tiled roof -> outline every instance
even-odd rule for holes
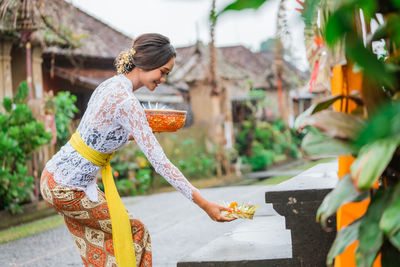
[[[120,32],[106,24],[101,19],[87,13],[67,2],[63,0],[31,0],[29,7],[32,12],[32,25],[39,29],[33,33],[31,38],[32,42],[41,43],[45,48],[45,53],[53,52],[59,54],[77,55],[91,57],[103,57],[115,58],[121,50],[130,48],[132,44],[132,38]],[[0,37],[8,37],[19,38],[20,33],[16,30],[17,24],[14,22],[17,21],[18,11],[21,6],[20,1],[14,1],[11,5],[3,4],[0,0],[0,6],[5,15],[0,22]],[[65,47],[78,47],[74,49],[73,48],[65,49]]]
[[[93,57],[108,57],[115,58],[121,50],[130,48],[132,44],[132,38],[118,31],[92,15],[90,15],[69,3],[63,0],[53,0],[59,7],[58,14],[49,14],[52,15],[61,16],[69,18],[68,28],[73,31],[76,35],[81,37],[81,47],[77,48],[72,51],[72,54]],[[53,52],[61,54],[71,53],[71,51],[52,46],[46,49],[45,52]]]
[[[54,67],[54,74],[62,78],[70,81],[73,83],[77,83],[87,88],[94,89],[102,82],[107,79],[115,75],[115,71],[111,70],[107,70],[91,68],[90,69],[86,68],[85,69],[73,68],[58,67]]]
[[[271,79],[275,79],[275,74],[274,56],[273,52],[269,52],[255,53],[243,46],[230,46],[217,48],[217,70],[218,74],[222,79],[226,79],[247,81],[253,81],[254,88],[266,88],[273,89],[274,84]],[[206,81],[209,76],[209,51],[208,46],[198,43],[195,45],[181,48],[177,48],[176,66],[172,74],[171,80],[176,81],[183,80],[188,83],[199,81]],[[291,89],[299,86],[308,78],[308,74],[302,72],[290,63],[285,61],[283,72],[283,85]]]

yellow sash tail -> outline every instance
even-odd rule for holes
[[[110,164],[110,162],[115,153],[106,154],[94,150],[85,144],[77,130],[72,136],[69,142],[74,149],[85,158],[97,166],[102,167],[101,172],[105,191],[106,199],[109,210],[111,220],[114,252],[115,257],[119,267],[136,267],[136,260],[129,217],[116,188],[112,174],[112,170]]]

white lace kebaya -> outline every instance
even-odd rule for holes
[[[78,127],[78,131],[85,143],[90,147],[97,151],[104,153],[111,153],[128,143],[131,135],[144,153],[157,172],[161,175],[187,198],[193,202],[192,190],[196,190],[176,167],[169,161],[151,130],[142,107],[137,99],[133,94],[131,81],[123,75],[117,75],[105,81],[98,86],[93,93],[88,103],[87,109]],[[98,202],[98,197],[96,179],[98,173],[101,168],[95,165],[83,157],[67,142],[52,158],[46,165],[47,170],[54,175],[54,180],[63,185],[83,190],[91,201]]]

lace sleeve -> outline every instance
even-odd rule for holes
[[[165,154],[158,141],[155,137],[149,125],[142,107],[137,99],[133,96],[128,98],[120,105],[119,120],[121,124],[128,132],[132,134],[136,142],[145,155],[157,172],[161,175],[174,187],[190,200],[193,201],[192,194],[192,190],[196,190],[183,175],[168,159]]]

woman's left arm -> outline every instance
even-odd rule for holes
[[[116,118],[125,129],[132,135],[134,139],[146,156],[157,172],[161,175],[173,186],[190,200],[195,203],[207,213],[212,220],[222,222],[234,220],[221,215],[221,211],[228,210],[227,208],[206,200],[195,187],[191,185],[187,179],[183,175],[168,159],[154,135],[149,125],[143,109],[138,100],[134,97],[130,97],[119,105],[118,111],[116,114]]]
[[[192,186],[178,169],[169,161],[159,143],[155,137],[149,125],[143,109],[137,99],[133,96],[129,96],[129,98],[123,101],[119,106],[116,116],[118,121],[133,137],[135,141],[158,173],[164,177],[168,182],[189,199],[193,201],[193,192],[198,190]]]

